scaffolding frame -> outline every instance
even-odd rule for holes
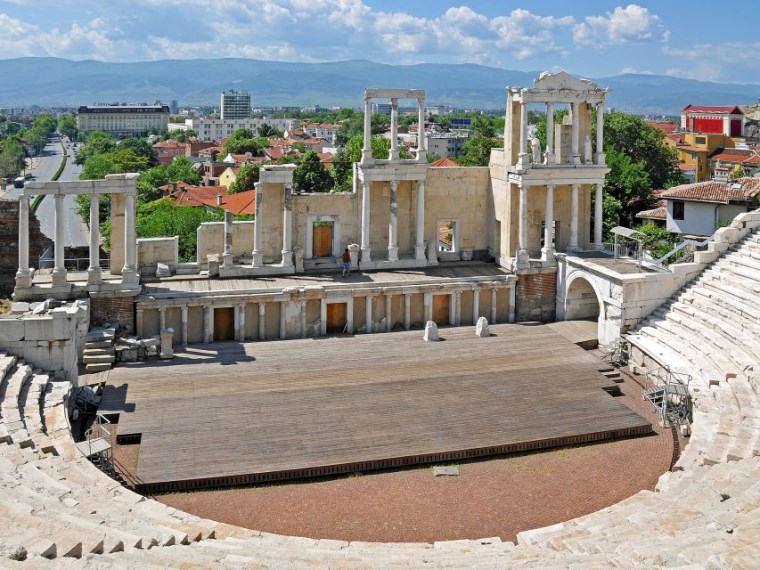
[[[667,366],[662,366],[646,373],[645,378],[645,386],[642,393],[643,399],[650,402],[655,410],[661,418],[663,426],[677,426],[683,423],[692,421],[692,400],[689,388],[692,376],[686,373],[674,371]]]

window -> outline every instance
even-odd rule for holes
[[[683,201],[673,201],[672,204],[673,220],[684,220],[684,207],[685,205]]]
[[[704,145],[706,144],[706,137],[701,137],[697,136],[699,137],[695,137],[695,144]]]

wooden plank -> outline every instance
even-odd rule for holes
[[[167,484],[239,477],[242,483],[248,475],[283,477],[291,473],[327,473],[346,465],[384,466],[432,457],[465,457],[481,449],[491,453],[650,431],[650,424],[601,390],[605,380],[599,372],[599,360],[545,326],[492,325],[492,338],[475,338],[470,327],[447,329],[445,342],[424,343],[420,331],[344,337],[241,344],[229,343],[190,347],[172,361],[113,368],[100,410],[121,411],[119,434],[142,433],[138,476],[147,483]],[[235,484],[230,478],[219,484]]]

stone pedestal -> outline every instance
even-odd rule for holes
[[[425,328],[424,337],[424,342],[431,342],[440,341],[437,324],[433,321],[427,321]]]
[[[356,243],[347,245],[351,260],[351,270],[359,270],[359,258],[360,246]]]
[[[160,347],[160,359],[170,359],[174,356],[172,343],[173,337],[174,332],[172,328],[167,328],[162,331],[160,335],[161,342]]]
[[[304,268],[304,252],[303,247],[297,246],[293,248],[293,253],[295,261],[295,273],[304,273],[305,269]]]
[[[490,337],[490,333],[488,320],[482,316],[478,318],[476,326],[476,336],[484,338]]]

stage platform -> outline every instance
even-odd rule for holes
[[[119,438],[141,438],[137,474],[143,493],[252,483],[455,460],[651,433],[651,425],[603,390],[609,383],[599,371],[609,366],[544,325],[491,325],[491,338],[476,338],[473,327],[441,328],[442,342],[424,343],[421,331],[252,343],[222,343],[190,346],[171,361],[157,361],[120,366],[109,371],[100,411],[119,415]]]

